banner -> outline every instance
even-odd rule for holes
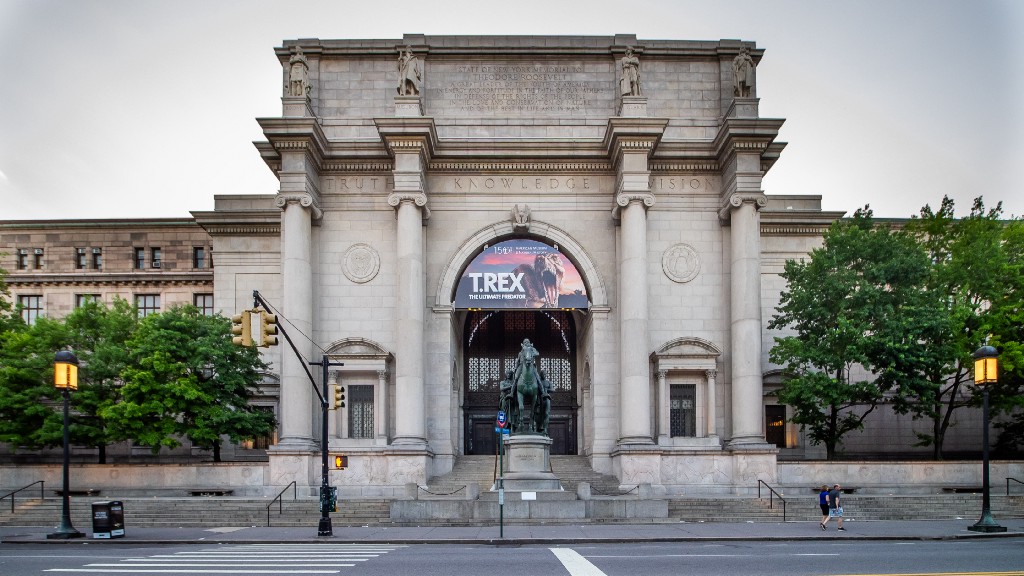
[[[553,247],[535,240],[513,239],[488,247],[467,266],[460,279],[454,306],[460,309],[587,309],[589,305],[586,289],[579,272],[566,256]]]

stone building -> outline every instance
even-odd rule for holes
[[[821,211],[819,197],[767,196],[760,183],[785,146],[775,140],[783,120],[759,117],[754,69],[763,52],[749,41],[643,41],[633,37],[465,37],[408,35],[400,40],[303,40],[286,42],[275,51],[282,66],[282,116],[259,119],[266,139],[255,147],[281,182],[276,195],[217,196],[214,211],[193,214],[210,234],[217,257],[215,300],[224,311],[246,308],[255,289],[280,311],[307,361],[326,355],[345,364],[330,376],[347,387],[349,407],[330,416],[330,448],[350,454],[351,465],[341,481],[347,489],[381,494],[446,473],[460,454],[494,454],[498,387],[526,337],[536,345],[553,386],[551,418],[552,453],[586,454],[595,469],[616,475],[623,484],[651,483],[671,493],[698,487],[712,491],[774,479],[777,451],[797,444],[796,430],[781,421],[786,409],[766,402],[764,379],[771,336],[765,327],[781,286],[777,276],[786,260],[808,253],[837,214]],[[303,367],[286,346],[270,352],[281,374],[279,443],[270,450],[271,484],[283,485],[296,478],[317,485],[318,405]],[[530,294],[529,275],[541,277],[543,295]]]

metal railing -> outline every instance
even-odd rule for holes
[[[277,502],[279,506],[279,515],[283,514],[283,503],[282,496],[289,488],[293,488],[293,500],[297,500],[297,488],[296,481],[293,481],[283,489],[266,507],[267,513],[267,527],[271,527],[271,514],[270,510],[274,502]]]
[[[758,498],[761,499],[761,486],[763,485],[769,492],[769,508],[774,510],[774,498],[776,497],[782,502],[783,517],[783,521],[786,522],[787,515],[786,512],[786,502],[784,498],[770,486],[762,480],[758,479]]]
[[[17,489],[2,496],[0,496],[0,501],[2,501],[6,498],[10,497],[11,501],[11,512],[13,515],[15,508],[15,495],[19,492],[26,490],[37,484],[40,484],[40,500],[44,499],[44,481],[40,480],[32,483],[24,487]]]
[[[1015,478],[1010,477],[1006,477],[1006,495],[1009,496],[1010,494],[1010,483],[1011,481],[1024,485],[1024,481],[1019,480]]]

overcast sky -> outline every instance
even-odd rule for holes
[[[787,119],[779,138],[790,145],[763,182],[768,194],[821,194],[825,209],[849,211],[869,202],[878,217],[907,217],[949,194],[962,214],[979,194],[990,206],[1001,200],[1009,214],[1024,214],[1024,187],[1010,177],[1024,168],[1024,3],[1015,0],[741,1],[622,0],[412,1],[176,0],[172,1],[0,0],[0,219],[181,217],[193,210],[212,210],[214,194],[272,194],[278,185],[250,142],[264,139],[255,118],[281,116],[281,72],[272,48],[292,38],[401,38],[404,33],[447,35],[593,35],[636,34],[639,39],[748,40],[767,50],[757,72],[761,116]]]

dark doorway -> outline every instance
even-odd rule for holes
[[[782,405],[765,405],[766,439],[767,443],[774,444],[779,448],[786,448],[786,432],[785,428],[786,418],[786,406]]]
[[[553,386],[549,433],[553,441],[551,455],[577,454],[576,431],[577,406],[576,397],[576,338],[573,318],[569,313],[561,311],[472,311],[468,313],[463,340],[465,385],[463,412],[465,419],[465,454],[491,455],[496,453],[497,441],[495,422],[499,398],[499,383],[514,364],[524,338],[529,338],[540,353],[540,366]]]

